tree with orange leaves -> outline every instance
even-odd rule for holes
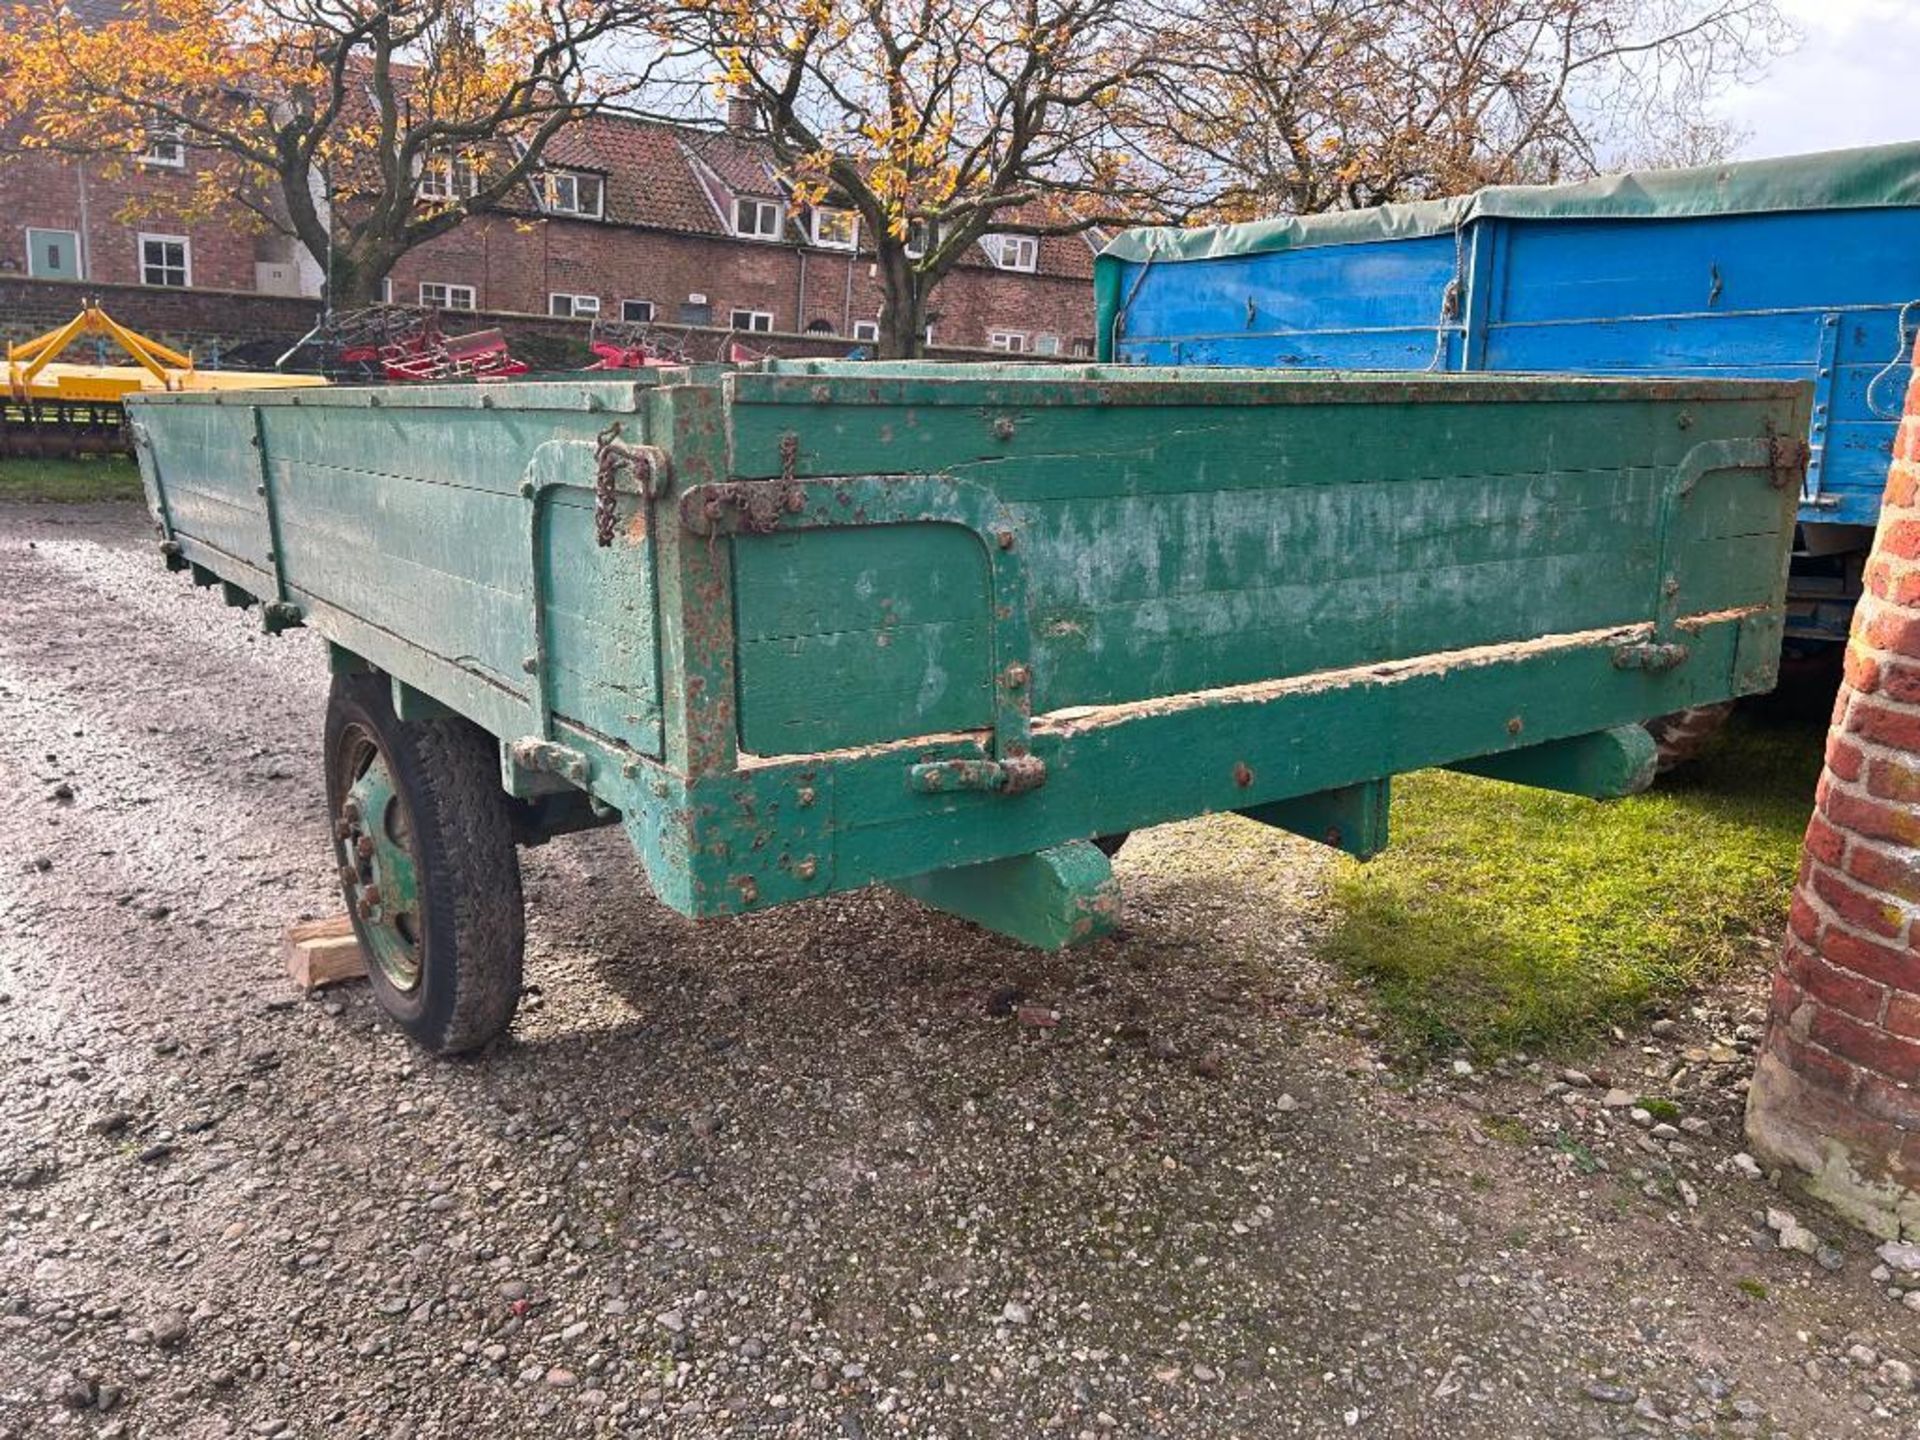
[[[123,0],[106,14],[94,3],[82,17],[64,0],[0,0],[0,145],[127,162],[160,137],[196,155],[197,207],[211,213],[244,206],[260,223],[292,236],[324,267],[330,303],[345,307],[373,300],[398,257],[525,184],[555,133],[612,97],[585,67],[584,50],[618,18],[611,6],[582,0]]]
[[[795,205],[829,203],[858,212],[863,246],[872,246],[883,295],[878,350],[883,357],[911,357],[922,349],[935,286],[976,243],[1013,244],[1006,256],[1020,265],[1020,239],[1080,234],[1104,221],[1158,213],[1159,166],[1133,142],[1128,98],[1164,71],[1164,30],[1137,0],[654,0],[635,9],[628,40],[646,39],[654,67],[643,86],[657,115],[670,117],[692,107],[692,92],[674,98],[660,76],[677,74],[684,92],[714,90],[751,105],[790,182]]]

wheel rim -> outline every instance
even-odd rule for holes
[[[345,773],[353,778],[342,799],[334,827],[340,855],[343,891],[372,953],[370,959],[393,989],[409,993],[421,983],[418,867],[413,853],[414,829],[409,809],[396,786],[386,757],[371,736],[355,727],[344,739]]]

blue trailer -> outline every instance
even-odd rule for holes
[[[1117,236],[1096,262],[1100,358],[1124,363],[1358,370],[1538,372],[1812,380],[1816,390],[1790,595],[1788,638],[1802,643],[1844,641],[1877,511],[1920,318],[1920,142],[1686,170],[1624,174],[1568,186],[1491,188],[1455,199],[1191,230],[1139,229]]]

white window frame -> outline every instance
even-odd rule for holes
[[[866,342],[877,342],[880,337],[880,326],[878,320],[855,320],[852,327],[852,338]]]
[[[393,304],[393,281],[391,276],[383,277],[381,282],[380,303],[385,304]]]
[[[735,237],[765,242],[779,242],[784,236],[784,208],[778,201],[740,196],[735,198],[733,206],[733,228]],[[748,212],[753,216],[752,228],[743,228],[742,216]],[[761,228],[768,220],[771,215],[772,231]]]
[[[193,283],[191,239],[187,236],[140,232],[137,237],[137,251],[141,284],[158,288],[191,288]],[[180,285],[172,285],[164,280],[156,281],[149,278],[150,268],[147,252],[149,242],[163,244],[178,244],[181,248],[181,263],[178,267],[183,278]],[[163,273],[174,268],[163,263],[159,268]]]
[[[421,281],[418,288],[419,304],[425,307],[446,311],[477,311],[477,292],[475,286],[445,282]],[[465,296],[465,304],[456,303],[456,292]],[[436,300],[430,296],[429,291],[440,291],[440,298]]]
[[[620,304],[620,318],[624,323],[652,324],[656,313],[655,302],[650,300],[630,299],[621,299]],[[632,307],[644,307],[644,315],[635,315],[629,312]]]
[[[1041,332],[1032,335],[1030,347],[1031,353],[1048,356],[1059,356],[1062,352],[1062,339],[1057,333]]]
[[[478,177],[468,156],[441,153],[423,158],[416,186],[416,197],[423,200],[452,200],[472,197],[478,190]],[[463,179],[465,189],[463,197],[459,192]]]
[[[1037,272],[1039,249],[1038,237],[1021,234],[995,234],[982,238],[989,257],[997,267],[1003,270],[1031,273]]]
[[[922,258],[929,250],[930,228],[928,222],[922,219],[909,219],[904,245],[905,254],[910,258]]]
[[[1027,332],[1004,330],[990,330],[988,336],[988,348],[1008,353],[1027,353],[1029,338]]]
[[[541,208],[545,213],[595,219],[604,218],[605,190],[605,177],[592,172],[561,169],[542,171],[536,180],[536,191]],[[580,191],[583,181],[593,185],[593,205],[589,208],[580,204]],[[561,204],[560,197],[563,188],[572,190],[571,203]]]
[[[814,245],[823,248],[847,251],[858,250],[860,218],[857,212],[851,209],[835,207],[815,207],[811,214],[811,238]],[[822,234],[822,220],[838,221],[844,220],[848,228],[844,238],[832,238]]]
[[[729,329],[737,332],[752,333],[768,333],[772,331],[774,318],[772,312],[761,311],[744,308],[732,308],[729,317]],[[741,323],[744,316],[746,323]]]
[[[553,318],[595,318],[600,314],[601,304],[599,295],[562,292],[549,292],[549,316]],[[566,308],[560,308],[563,301]]]
[[[74,278],[84,280],[86,276],[85,260],[80,247],[80,232],[60,227],[40,227],[30,226],[25,229],[27,259],[26,270],[29,278],[53,278],[49,277],[36,277],[33,268],[36,254],[35,236],[58,236],[69,237],[72,241],[74,261]]]
[[[156,168],[181,169],[186,168],[186,148],[183,131],[176,127],[157,127],[147,131],[145,148],[135,157],[137,164]]]
[[[1069,352],[1071,356],[1077,358],[1093,358],[1097,352],[1095,341],[1090,337],[1077,336],[1070,341]]]

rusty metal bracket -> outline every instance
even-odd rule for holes
[[[529,772],[555,775],[583,789],[589,782],[590,766],[587,757],[578,750],[536,737],[525,737],[511,742],[508,748],[508,757],[514,765]]]

